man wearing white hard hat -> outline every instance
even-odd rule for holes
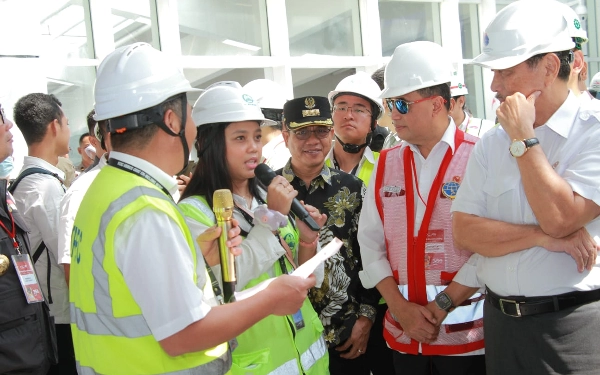
[[[495,125],[492,121],[476,118],[472,116],[472,114],[467,111],[465,95],[468,95],[468,89],[464,83],[452,80],[450,89],[451,89],[452,104],[450,114],[458,128],[466,133],[481,137],[486,132],[494,127]]]
[[[269,314],[290,314],[297,311],[314,282],[314,278],[304,279],[287,276],[279,277],[264,290],[249,299],[218,306],[219,286],[204,262],[201,250],[192,235],[171,196],[178,188],[173,176],[185,167],[197,131],[185,93],[195,91],[170,57],[143,42],[121,47],[109,54],[99,66],[94,90],[96,121],[107,120],[112,149],[108,163],[97,175],[83,199],[73,227],[70,295],[73,338],[79,374],[227,374],[231,366],[231,352],[227,342]],[[237,224],[229,231],[227,245],[234,250],[241,243]]]
[[[596,329],[600,320],[600,270],[596,261],[598,248],[593,238],[600,234],[600,107],[594,100],[584,107],[567,86],[570,72],[570,57],[574,44],[563,14],[546,1],[518,1],[509,5],[497,14],[485,31],[483,52],[471,63],[492,69],[494,76],[491,88],[502,103],[497,111],[500,127],[487,133],[476,145],[468,165],[466,174],[452,207],[454,238],[458,246],[477,253],[446,290],[454,304],[461,303],[472,285],[487,286],[484,318],[487,374],[597,374],[600,363],[597,348],[600,343]]]
[[[275,124],[263,127],[262,132],[262,162],[268,165],[271,169],[276,170],[283,168],[291,156],[289,151],[285,144],[282,133],[282,126],[283,106],[286,101],[286,96],[282,87],[273,81],[266,79],[258,79],[250,82],[244,86],[244,90],[255,99],[262,111],[265,118],[272,120]]]
[[[377,84],[367,73],[359,72],[341,80],[335,89],[329,93],[328,97],[332,110],[332,116],[335,139],[325,161],[328,167],[337,169],[355,175],[367,186],[380,153],[372,151],[369,145],[377,125],[377,121],[384,115],[384,109],[379,96],[381,92]],[[385,343],[382,335],[383,329],[383,318],[387,309],[385,301],[381,300],[377,308],[377,313],[373,322],[367,319],[359,319],[353,330],[362,323],[370,328],[368,335],[368,344],[369,350],[366,354],[368,366],[373,375],[388,374],[393,370],[392,353]]]
[[[451,203],[462,180],[466,165],[477,138],[458,129],[449,114],[452,64],[448,54],[438,44],[422,41],[403,44],[397,47],[385,71],[385,87],[381,95],[392,112],[392,119],[398,135],[402,140],[401,146],[382,151],[374,174],[368,187],[360,217],[358,238],[363,260],[363,271],[359,274],[365,288],[377,287],[386,301],[389,308],[384,321],[384,337],[392,349],[396,374],[476,374],[485,373],[485,361],[483,353],[483,297],[478,293],[462,304],[455,304],[443,290],[473,253],[453,245],[450,209]],[[449,318],[440,326],[442,313]],[[469,290],[469,296],[477,291],[478,286]]]
[[[588,90],[588,91],[592,98],[600,99],[600,72],[594,75],[590,83]]]

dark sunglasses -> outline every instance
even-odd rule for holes
[[[297,130],[289,130],[289,132],[293,134],[300,140],[308,140],[313,132],[318,139],[323,139],[328,137],[332,128],[328,126],[319,126],[314,130],[310,130],[305,128]]]
[[[399,113],[403,114],[407,114],[409,109],[409,105],[415,104],[429,100],[434,99],[440,95],[435,95],[437,96],[432,96],[425,98],[412,102],[408,102],[402,99],[386,99],[386,103],[390,111],[393,112],[394,106],[398,111]],[[444,104],[446,101],[444,98]]]

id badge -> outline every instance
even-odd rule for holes
[[[305,327],[305,323],[303,318],[301,310],[299,310],[294,314],[292,315],[296,329],[299,330]]]
[[[12,255],[12,260],[24,292],[26,299],[29,304],[36,303],[44,301],[43,293],[42,293],[40,285],[35,274],[31,260],[28,254],[22,254],[18,255]]]

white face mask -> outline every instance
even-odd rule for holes
[[[96,155],[96,151],[95,147],[90,144],[90,145],[87,146],[84,151],[85,151],[86,155],[93,160],[94,159]]]
[[[0,178],[3,179],[8,178],[10,174],[13,170],[14,168],[13,157],[9,155],[4,161],[0,162]]]

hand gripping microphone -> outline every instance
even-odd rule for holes
[[[221,189],[215,191],[213,195],[213,209],[218,225],[222,229],[219,239],[219,249],[224,299],[225,304],[235,300],[234,296],[236,281],[235,262],[234,255],[230,252],[226,243],[228,239],[228,232],[232,226],[231,220],[233,215],[233,210],[234,206],[232,194],[229,189]]]
[[[291,211],[295,216],[301,220],[313,231],[318,232],[320,229],[319,225],[317,224],[304,207],[296,198],[294,198],[291,205]],[[264,164],[259,164],[255,170],[255,175],[266,188],[271,182],[276,175],[272,169],[268,165]]]

